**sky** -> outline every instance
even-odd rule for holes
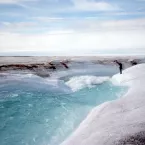
[[[145,54],[145,0],[0,0],[0,55],[88,55],[111,54]]]

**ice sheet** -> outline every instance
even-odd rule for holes
[[[118,74],[113,76],[111,80],[114,84],[118,85],[129,86],[129,89],[127,93],[119,99],[114,101],[108,102],[105,103],[93,109],[87,117],[80,125],[76,130],[68,139],[64,141],[61,145],[108,145],[121,144],[120,140],[121,141],[124,140],[124,142],[132,136],[136,136],[136,134],[140,134],[140,133],[145,131],[145,88],[145,64],[141,64],[132,67],[125,70],[122,75]],[[134,142],[136,142],[137,137],[134,137]],[[140,143],[141,144],[143,140],[141,140]]]

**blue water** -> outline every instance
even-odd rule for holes
[[[63,84],[62,79],[60,83],[59,81],[57,88],[51,81],[43,79],[38,77],[34,78],[28,77],[16,77],[0,77],[0,145],[58,145],[69,136],[80,123],[87,115],[91,109],[100,104],[106,101],[114,100],[119,97],[124,93],[126,89],[114,86],[109,82],[105,82],[92,88],[85,88],[76,92],[73,92]]]

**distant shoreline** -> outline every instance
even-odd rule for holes
[[[0,65],[5,64],[10,64],[21,63],[25,63],[29,62],[30,63],[34,63],[39,62],[39,63],[43,62],[43,63],[51,61],[60,61],[64,60],[77,61],[104,61],[106,60],[111,61],[115,59],[126,61],[129,61],[131,59],[138,59],[140,60],[145,59],[145,55],[111,55],[105,56],[105,55],[103,56],[99,55],[97,56],[0,56]],[[26,59],[27,58],[29,59]]]
[[[53,57],[45,56],[47,57],[41,56],[25,56],[21,57],[17,56],[10,57],[6,56],[0,56],[0,74],[1,72],[12,71],[27,71],[34,74],[44,77],[48,77],[50,72],[61,69],[65,69],[69,69],[69,67],[67,68],[63,65],[62,64],[61,62],[64,62],[66,65],[71,66],[73,63],[73,65],[77,65],[77,63],[84,65],[84,63],[92,63],[95,65],[99,64],[104,65],[114,65],[114,60],[118,60],[123,63],[129,65],[130,65],[130,61],[133,60],[137,61],[137,63],[140,63],[145,61],[145,56],[118,56],[120,57],[114,56],[75,56],[69,57],[71,56],[51,56]]]

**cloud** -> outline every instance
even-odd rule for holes
[[[0,4],[4,4],[15,3],[22,1],[24,0],[0,0]]]
[[[79,55],[90,54],[94,55],[100,52],[125,52],[136,53],[140,52],[145,53],[145,40],[144,42],[145,34],[145,30],[120,31],[108,31],[93,33],[95,32],[81,33],[77,33],[70,30],[65,31],[53,32],[47,34],[29,35],[20,34],[8,33],[0,33],[0,52],[15,52],[19,51],[32,52],[46,52],[49,54],[57,55],[61,54],[66,55]]]
[[[65,5],[62,4],[61,7],[58,3],[62,0],[50,1],[44,1],[36,3],[31,3],[27,4],[26,2],[38,1],[36,0],[0,0],[0,4],[16,4],[22,6],[26,3],[26,8],[29,7],[29,9],[22,10],[20,6],[15,12],[16,14],[25,15],[25,17],[20,17],[12,16],[10,13],[14,11],[15,7],[11,11],[7,11],[8,15],[3,15],[0,17],[4,20],[0,22],[0,52],[8,52],[25,51],[46,52],[56,54],[79,54],[81,55],[89,53],[95,54],[102,51],[106,52],[119,51],[127,52],[127,50],[133,52],[145,52],[145,44],[144,40],[145,36],[145,18],[141,18],[135,19],[137,14],[143,15],[145,11],[138,11],[130,9],[127,11],[120,11],[121,9],[111,1],[85,0],[71,0],[72,3],[68,3]],[[39,12],[36,8],[40,8]]]
[[[91,26],[94,30],[96,28],[98,30],[136,30],[143,29],[144,31],[145,27],[145,18],[143,18],[141,19],[124,20],[118,20],[102,21],[103,22],[99,21],[98,23],[94,23],[88,24],[88,28],[90,24],[91,25],[90,28]]]
[[[83,19],[78,20],[80,19],[72,20],[73,21],[70,20],[69,28],[79,32],[93,32],[97,33],[97,31],[119,31],[126,30],[124,31],[139,30],[145,30],[145,18],[136,19],[124,20],[99,20],[94,18],[88,17],[89,18],[82,20]]]
[[[36,33],[34,34],[43,33],[53,33],[56,35],[57,33],[64,32],[66,33],[69,29],[69,33],[76,32],[79,33],[85,33],[92,32],[96,33],[106,31],[124,31],[141,30],[145,30],[145,18],[136,19],[126,20],[98,20],[97,18],[93,17],[86,17],[82,19],[76,17],[72,18],[52,17],[38,17],[34,18],[32,18],[36,21],[28,22],[2,22],[0,23],[1,27],[0,26],[0,31],[18,33],[26,33],[31,34]]]
[[[12,22],[14,23],[10,22],[2,22],[1,21],[0,26],[1,24],[0,31],[7,32],[14,32],[12,33],[20,32],[18,33],[23,32],[29,32],[27,31],[31,32],[30,31],[38,28],[37,23],[33,22]]]
[[[109,4],[109,3],[101,1],[99,2],[97,2],[93,0],[92,1],[90,0],[72,0],[74,7],[75,10],[86,11],[107,11],[118,10],[119,8],[117,6]]]
[[[41,16],[43,17],[32,17],[33,20],[36,20],[42,22],[57,22],[62,20],[66,20],[66,18],[60,17],[49,17],[45,16],[47,17]]]
[[[35,1],[37,0],[0,0],[0,4],[10,4],[22,2]]]
[[[95,17],[89,17],[79,18],[75,17],[71,18],[55,17],[32,17],[34,18],[32,19],[36,21],[26,22],[6,22],[8,21],[2,22],[0,24],[0,31],[6,32],[21,33],[33,34],[33,33],[37,34],[42,33],[48,34],[49,33],[54,33],[55,35],[59,34],[63,32],[66,34],[66,33],[69,29],[69,33],[74,33],[74,32],[79,33],[87,33],[92,32],[96,33],[106,31],[124,31],[141,30],[145,30],[145,18],[136,19],[124,20],[99,20]]]
[[[14,23],[6,22],[2,22],[3,25],[7,27],[15,28],[19,28],[20,26],[20,28],[29,27],[30,26],[31,27],[37,25],[33,22],[20,22]]]

